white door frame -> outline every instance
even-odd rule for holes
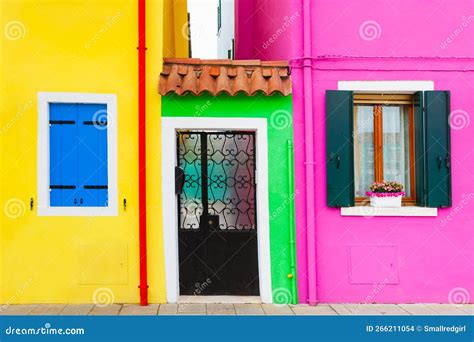
[[[257,215],[257,237],[260,298],[263,303],[272,303],[270,245],[268,183],[268,155],[267,120],[263,118],[228,118],[162,117],[162,197],[163,219],[166,287],[167,303],[177,303],[179,295],[179,256],[178,252],[177,201],[175,190],[174,174],[177,163],[176,156],[176,131],[181,129],[200,130],[251,130],[256,132],[256,179],[258,180],[256,185],[258,214]]]

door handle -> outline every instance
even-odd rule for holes
[[[329,156],[329,161],[331,162],[335,160],[336,160],[336,169],[339,169],[340,165],[340,159],[341,161],[340,157],[338,153],[335,153],[331,152]]]
[[[200,216],[200,228],[209,231],[214,230],[212,231],[219,230],[220,223],[220,220],[219,215],[216,215],[204,214]]]
[[[175,194],[180,195],[183,191],[185,181],[185,177],[184,170],[181,168],[177,166],[176,168],[175,166]]]
[[[437,158],[437,167],[439,171],[441,168],[442,160],[441,156],[438,155]]]

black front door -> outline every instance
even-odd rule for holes
[[[178,207],[180,294],[185,295],[259,295],[257,239],[255,161],[255,132],[177,132],[177,152],[178,168],[176,173],[177,183],[181,179],[184,183],[177,184]]]

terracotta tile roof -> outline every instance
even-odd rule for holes
[[[160,75],[159,88],[159,94],[164,95],[175,92],[178,95],[183,95],[189,92],[193,94],[198,95],[206,91],[215,96],[221,93],[225,93],[232,95],[242,92],[248,95],[252,95],[259,91],[263,92],[266,95],[271,95],[275,93],[279,93],[286,96],[291,93],[291,81],[289,75],[289,67],[287,62],[281,61],[239,60],[205,60],[189,58],[183,59],[166,58],[164,61],[163,69]]]

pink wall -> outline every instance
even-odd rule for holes
[[[290,59],[292,51],[296,52],[303,47],[296,40],[294,45],[292,36],[298,33],[299,27],[298,22],[301,22],[301,10],[298,5],[298,1],[292,0],[235,0],[235,35],[236,59],[286,60]]]
[[[390,217],[340,217],[340,210],[326,207],[325,179],[325,90],[336,89],[338,80],[433,80],[436,90],[451,90],[451,110],[464,110],[470,119],[474,112],[474,1],[394,0],[375,1],[365,0],[312,0],[311,7],[312,57],[308,60],[312,67],[315,168],[315,207],[309,209],[315,211],[316,240],[309,243],[316,247],[317,297],[320,302],[444,302],[461,298],[474,298],[474,154],[472,139],[474,132],[474,121],[461,129],[451,129],[453,207],[446,209],[440,209],[436,218]],[[299,297],[300,302],[308,302],[306,219],[305,177],[304,166],[304,109],[302,60],[303,42],[303,0],[283,1],[281,6],[269,8],[268,1],[258,0],[254,1],[246,0],[254,7],[247,7],[247,17],[237,19],[241,26],[243,21],[255,28],[269,24],[270,29],[253,30],[252,40],[241,40],[237,47],[237,56],[241,58],[280,59],[292,59],[295,140],[296,186],[302,195],[297,198],[297,246]],[[300,17],[268,47],[262,50],[261,45],[277,27],[279,18],[291,15],[299,10]],[[254,22],[250,23],[248,18],[251,13]],[[364,32],[364,22],[370,28]]]

